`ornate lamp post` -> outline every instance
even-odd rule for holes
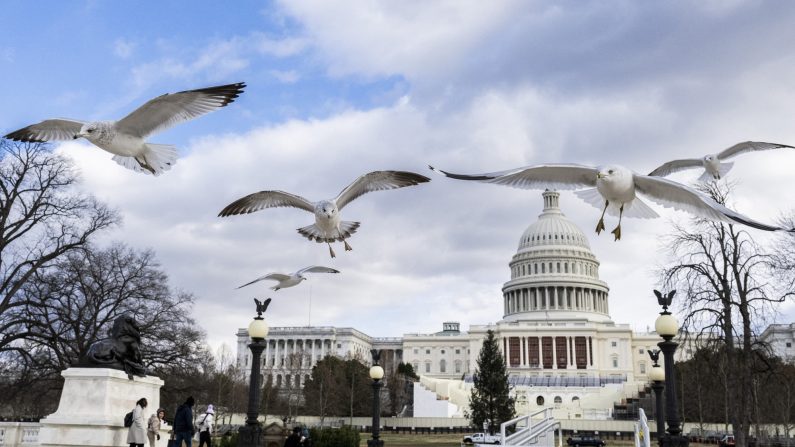
[[[657,425],[657,435],[658,443],[662,443],[662,438],[665,432],[665,427],[662,392],[665,387],[664,383],[665,379],[665,373],[662,367],[658,363],[660,350],[646,350],[653,362],[653,365],[648,375],[652,383],[651,387],[655,394],[655,418]]]
[[[259,447],[263,445],[261,440],[262,428],[258,420],[258,413],[261,391],[261,355],[266,346],[265,339],[269,331],[269,326],[262,317],[271,301],[270,297],[263,303],[256,299],[257,315],[248,326],[248,334],[252,341],[248,346],[252,353],[252,357],[247,417],[245,425],[239,429],[238,447]]]
[[[667,434],[660,439],[660,447],[689,447],[689,440],[681,435],[681,430],[677,407],[674,365],[674,356],[678,343],[671,340],[678,332],[678,320],[667,310],[671,303],[675,291],[671,291],[667,296],[658,291],[653,290],[658,299],[658,303],[664,308],[655,322],[655,330],[664,340],[658,344],[664,356],[665,400],[665,411],[668,427]]]
[[[383,385],[381,381],[384,375],[384,370],[379,364],[381,350],[372,349],[371,352],[373,364],[369,371],[370,378],[373,380],[373,405],[372,428],[372,439],[367,441],[367,447],[383,447],[384,443],[379,438],[380,414],[380,390]]]

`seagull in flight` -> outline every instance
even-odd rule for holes
[[[737,144],[726,149],[719,153],[706,155],[700,159],[680,159],[667,162],[652,171],[648,176],[658,176],[663,177],[679,171],[694,168],[703,167],[704,171],[698,180],[704,182],[712,179],[718,180],[725,176],[733,166],[734,162],[723,162],[726,160],[740,154],[755,151],[760,151],[784,148],[795,149],[795,147],[787,145],[774,143],[746,141]]]
[[[235,100],[243,91],[245,83],[231,84],[161,95],[149,101],[120,120],[116,121],[95,121],[89,122],[71,119],[50,119],[23,128],[5,135],[7,139],[26,142],[42,142],[85,138],[98,147],[115,155],[112,160],[128,169],[157,176],[170,169],[176,162],[178,154],[175,146],[149,143],[145,139],[153,134],[200,116],[227,105]]]
[[[241,286],[236,288],[239,289],[263,280],[274,280],[278,282],[275,286],[271,287],[272,290],[277,291],[281,289],[295,286],[307,279],[304,275],[306,273],[340,273],[340,271],[332,268],[321,266],[309,266],[289,274],[275,273],[269,273]]]
[[[281,191],[262,191],[251,194],[237,200],[227,206],[219,213],[220,217],[241,214],[247,214],[267,208],[280,207],[292,207],[302,209],[315,215],[315,224],[297,229],[298,233],[310,240],[314,240],[319,243],[327,242],[332,259],[336,256],[331,246],[331,242],[338,241],[343,242],[346,251],[353,250],[346,240],[360,227],[360,222],[342,221],[339,212],[353,200],[366,193],[382,190],[388,190],[411,186],[430,181],[427,177],[415,173],[402,171],[375,171],[361,176],[341,191],[335,198],[313,202],[297,195]]]
[[[709,197],[689,187],[661,177],[640,175],[622,166],[610,165],[595,167],[573,164],[544,164],[491,173],[470,175],[454,174],[429,166],[431,170],[450,178],[498,184],[523,189],[538,189],[553,188],[569,190],[583,189],[574,193],[588,203],[603,210],[596,227],[597,235],[605,229],[604,220],[605,213],[619,217],[618,225],[612,232],[618,241],[621,237],[621,220],[623,216],[641,218],[655,218],[660,216],[638,197],[638,193],[663,206],[683,211],[707,219],[731,224],[738,223],[766,231],[795,231],[757,222],[718,203]]]

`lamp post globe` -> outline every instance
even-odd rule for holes
[[[675,336],[678,332],[679,327],[677,319],[669,313],[663,313],[656,319],[655,324],[655,329],[658,334],[663,338],[667,337],[671,337]]]
[[[262,339],[266,338],[269,332],[269,327],[263,318],[259,317],[255,317],[251,322],[248,327],[248,334],[250,338],[255,339]]]
[[[369,373],[370,378],[374,380],[380,380],[382,379],[384,375],[384,371],[382,367],[378,365],[375,365],[370,368]]]
[[[665,380],[665,373],[663,368],[655,364],[650,370],[648,376],[651,381],[664,382]]]

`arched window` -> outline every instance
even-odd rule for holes
[[[572,399],[572,403],[575,404],[579,404],[579,402],[580,398],[578,396],[574,396]]]
[[[543,396],[538,396],[536,400],[536,404],[539,406],[543,406],[545,401],[544,400]]]
[[[538,274],[538,264],[534,264],[534,273],[537,274]]]
[[[282,377],[281,375],[277,375],[276,378],[276,387],[281,387],[282,385]]]
[[[419,371],[419,366],[418,362],[414,362],[412,365],[413,369],[415,372]]]
[[[541,267],[541,273],[545,273],[545,264],[542,264]]]
[[[561,404],[562,404],[562,397],[560,396],[555,396],[554,399],[554,404],[557,406]]]
[[[462,372],[461,369],[462,362],[460,360],[456,360],[455,363],[455,373],[460,373]]]
[[[440,372],[442,373],[446,373],[446,361],[445,359],[441,359],[439,363]]]
[[[426,361],[425,366],[425,371],[426,373],[430,373],[431,371],[431,363],[430,361]]]

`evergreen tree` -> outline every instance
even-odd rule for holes
[[[483,427],[484,422],[488,422],[488,432],[493,434],[500,424],[515,417],[514,399],[509,396],[509,387],[505,364],[492,330],[489,330],[480,352],[474,377],[474,385],[470,399],[470,419],[474,428],[479,429]]]

